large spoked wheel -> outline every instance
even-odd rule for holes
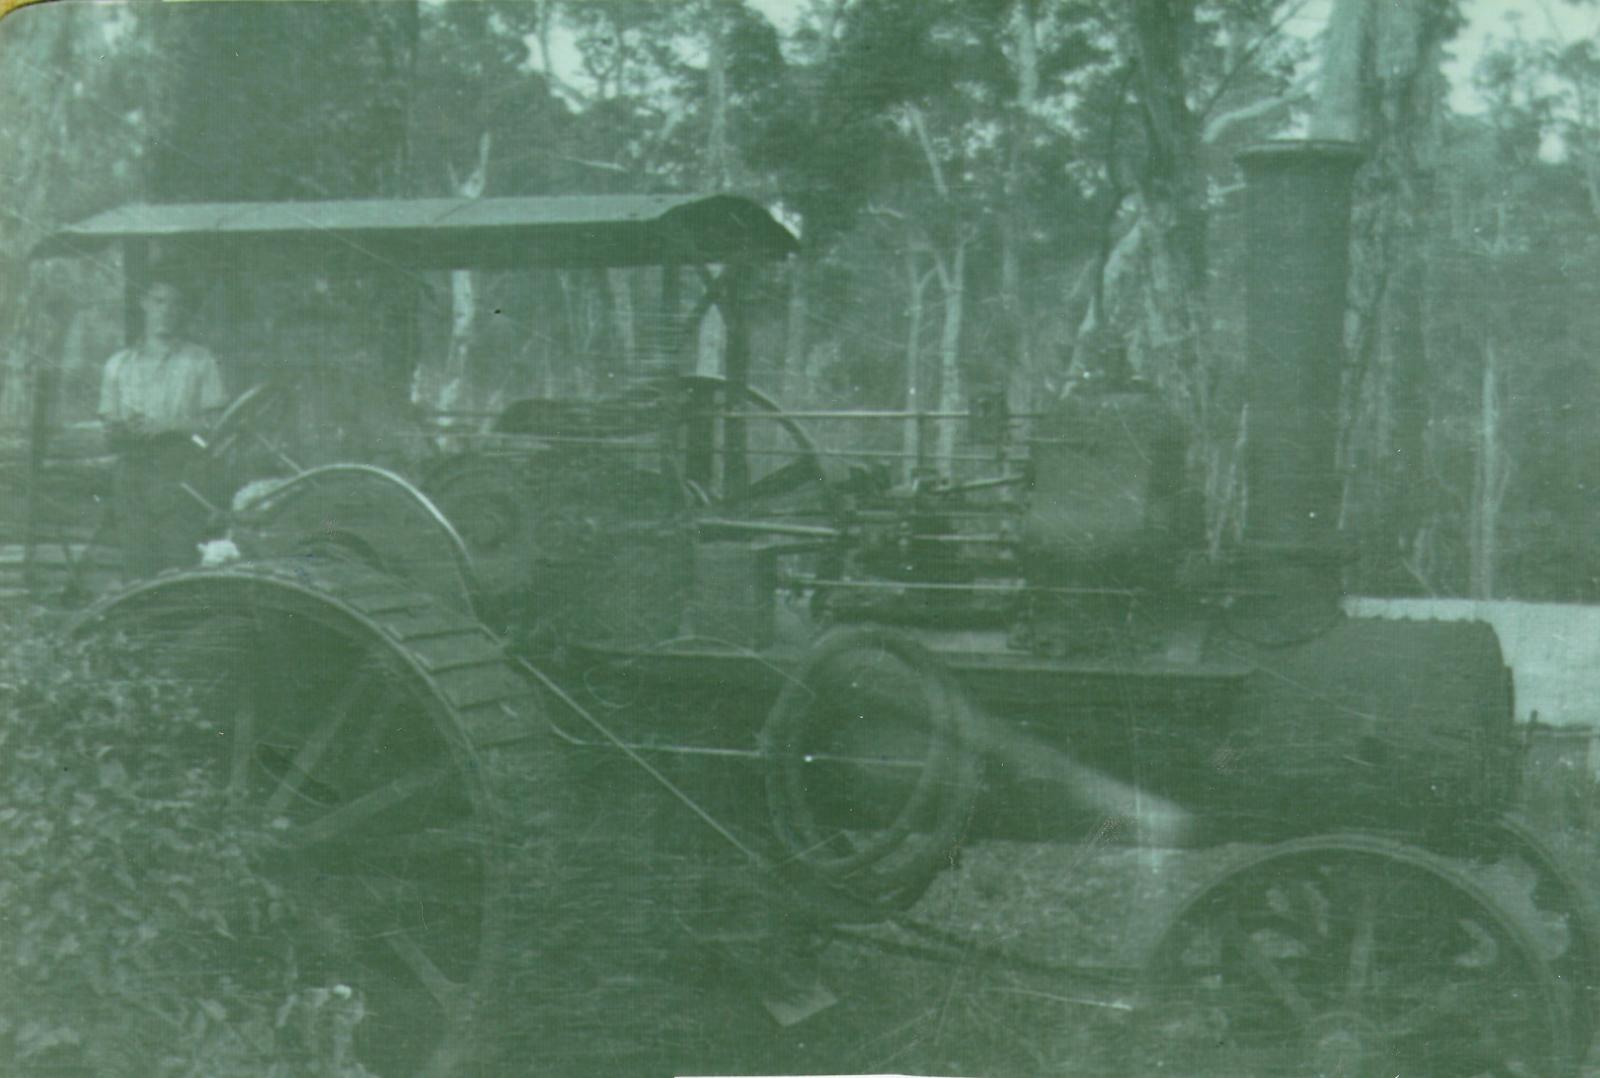
[[[838,630],[815,647],[779,695],[762,733],[770,813],[775,833],[793,857],[827,880],[891,905],[907,906],[918,898],[939,871],[952,865],[981,790],[983,761],[973,740],[975,718],[962,688],[930,652],[902,633],[874,628]]]
[[[248,985],[263,967],[279,970],[280,981],[259,985],[261,993],[282,993],[281,969],[294,967],[301,985],[350,988],[364,1016],[353,1029],[355,1055],[382,1075],[455,1073],[466,1065],[480,1008],[491,991],[503,943],[504,891],[489,784],[497,742],[510,742],[528,723],[526,691],[478,626],[357,566],[338,566],[313,579],[302,565],[189,572],[152,581],[101,604],[76,627],[80,636],[112,635],[149,674],[184,684],[218,735],[194,747],[193,767],[204,769],[231,801],[253,808],[274,842],[258,867],[285,895],[286,924],[273,937],[289,954],[270,962],[247,946],[225,960],[226,975]]]
[[[1495,897],[1531,925],[1572,1009],[1570,1054],[1576,1065],[1587,1057],[1596,1031],[1597,1008],[1600,1004],[1600,905],[1590,890],[1526,821],[1511,814],[1458,831],[1452,850],[1469,859],[1472,872]]]
[[[1453,1078],[1571,1074],[1575,1064],[1569,1052],[1569,1009],[1537,939],[1492,897],[1450,863],[1412,847],[1365,836],[1328,836],[1276,846],[1214,883],[1184,907],[1161,940],[1148,971],[1149,1007],[1135,1045],[1137,1074],[1236,1075]]]

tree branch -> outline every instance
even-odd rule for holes
[[[950,192],[938,155],[930,137],[922,111],[917,105],[908,103],[903,109],[922,149],[929,167],[935,189],[941,199],[949,200]]]
[[[1208,145],[1217,143],[1227,131],[1237,124],[1262,117],[1276,109],[1288,107],[1308,99],[1308,79],[1303,78],[1297,80],[1285,94],[1256,101],[1214,116],[1205,123],[1201,141]]]
[[[1271,24],[1239,57],[1237,62],[1225,73],[1215,89],[1196,113],[1197,119],[1204,120],[1230,87],[1233,80],[1249,63],[1267,42],[1278,36],[1285,26],[1307,6],[1310,0],[1301,0]]]

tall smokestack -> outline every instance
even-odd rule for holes
[[[1287,141],[1262,144],[1239,155],[1247,183],[1248,437],[1245,464],[1248,493],[1244,559],[1247,581],[1270,590],[1310,590],[1319,598],[1337,598],[1340,583],[1337,523],[1342,488],[1336,461],[1352,179],[1363,155],[1355,144],[1324,141]]]

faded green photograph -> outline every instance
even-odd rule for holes
[[[30,1078],[924,1075],[948,1078],[1600,1078],[1600,748],[1600,6],[1568,0],[55,0],[0,17],[0,1074]]]

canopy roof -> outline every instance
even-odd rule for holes
[[[38,243],[31,254],[35,258],[89,254],[117,242],[153,241],[159,257],[237,262],[241,258],[278,258],[320,272],[383,266],[406,269],[519,268],[545,266],[628,266],[780,259],[797,248],[795,237],[759,204],[743,196],[721,195],[623,195],[226,203],[130,204],[65,227]]]

